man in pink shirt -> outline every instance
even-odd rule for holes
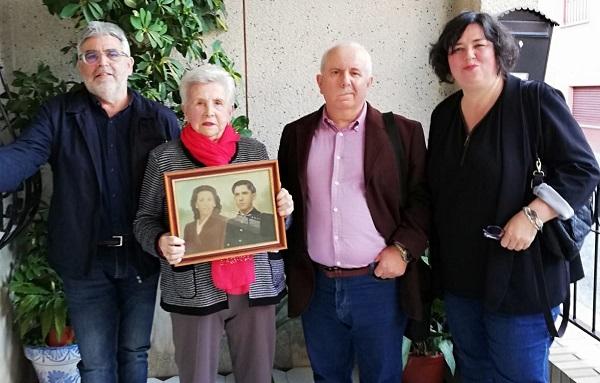
[[[316,382],[348,382],[356,359],[362,382],[400,382],[402,372],[401,361],[402,338],[408,317],[419,318],[422,311],[417,295],[418,281],[414,261],[426,248],[429,211],[424,178],[425,158],[425,141],[421,124],[398,115],[393,116],[404,154],[403,177],[398,170],[395,150],[389,139],[381,113],[365,101],[373,81],[371,56],[362,45],[352,42],[335,45],[324,53],[317,82],[326,104],[319,110],[287,125],[283,131],[278,156],[283,186],[298,197],[292,225],[288,231],[288,249],[284,255],[289,291],[289,316],[301,315],[308,352]]]

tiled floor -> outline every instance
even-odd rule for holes
[[[550,361],[552,364],[552,383],[600,383],[600,343],[583,332],[571,323],[569,325],[565,334],[562,338],[555,339],[550,351]]]
[[[313,382],[312,375],[312,370],[307,367],[302,368],[295,368],[286,372],[275,370],[273,373],[274,383],[309,383]],[[173,377],[164,381],[154,378],[148,379],[148,383],[179,383],[179,377]],[[236,383],[232,374],[225,377],[219,376],[215,383]]]

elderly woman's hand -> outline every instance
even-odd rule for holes
[[[282,188],[278,194],[276,198],[277,206],[277,211],[280,216],[285,217],[289,216],[293,212],[294,206],[292,197],[286,189]]]
[[[170,235],[170,233],[165,233],[159,237],[158,246],[162,255],[169,263],[169,264],[174,265],[180,263],[185,253],[185,241],[178,237]]]

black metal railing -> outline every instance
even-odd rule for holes
[[[572,314],[569,320],[573,324],[594,338],[600,341],[600,332],[598,328],[598,285],[599,263],[599,253],[600,227],[598,223],[600,188],[597,188],[594,193],[593,204],[594,222],[590,236],[593,236],[593,251],[589,251],[589,248],[584,248],[581,255],[585,260],[584,265],[585,279],[573,285]],[[591,305],[591,321],[588,316],[578,317],[578,299],[579,285],[585,281],[586,291],[582,293],[585,299],[591,299],[591,302],[582,302],[588,309]],[[592,265],[592,269],[586,266]]]

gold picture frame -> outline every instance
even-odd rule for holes
[[[186,240],[186,251],[180,266],[236,257],[261,252],[281,250],[287,248],[284,218],[277,214],[276,197],[281,188],[277,160],[266,160],[164,173],[165,188],[171,234]]]

